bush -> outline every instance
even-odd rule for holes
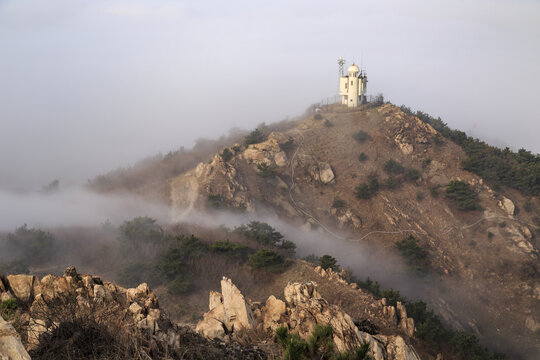
[[[275,168],[271,167],[271,166],[264,162],[260,162],[262,163],[257,164],[257,174],[263,178],[267,178],[275,176],[276,174]]]
[[[26,224],[14,230],[16,232],[7,234],[7,243],[9,251],[15,253],[23,259],[11,264],[14,265],[25,263],[39,264],[51,258],[54,254],[56,241],[51,233],[35,228],[28,228]]]
[[[429,272],[430,268],[430,263],[427,251],[418,245],[419,241],[414,236],[410,235],[405,239],[395,243],[396,248],[404,259],[408,267],[409,271],[415,275],[425,276]]]
[[[317,112],[314,116],[314,120],[322,120],[323,118],[322,114],[318,113]]]
[[[437,186],[433,186],[431,187],[430,188],[430,193],[432,197],[437,198],[439,194],[438,189],[438,187]]]
[[[332,206],[334,208],[342,208],[346,206],[345,201],[336,196],[333,201]]]
[[[366,182],[355,187],[355,191],[354,193],[356,197],[357,198],[364,199],[368,199],[372,197],[374,195],[373,194],[370,189],[370,187]]]
[[[130,221],[126,221],[120,226],[119,231],[120,231],[119,240],[136,248],[144,244],[159,244],[164,240],[165,236],[162,228],[156,222],[156,220],[149,217],[137,217]]]
[[[250,266],[257,269],[262,269],[266,271],[273,272],[281,272],[285,267],[285,259],[279,254],[272,250],[267,249],[263,249],[258,251],[254,254],[249,257],[248,264]]]
[[[368,156],[363,152],[361,152],[358,157],[358,160],[362,162],[366,161],[367,159],[368,161]]]
[[[390,160],[386,161],[383,167],[384,171],[385,171],[390,174],[400,174],[404,173],[405,169],[401,164],[396,161],[392,159],[388,159]]]
[[[407,168],[405,172],[405,177],[407,180],[414,181],[420,179],[421,175],[420,171],[416,169],[412,168]]]
[[[361,143],[371,139],[371,136],[366,132],[361,130],[357,132],[352,135],[354,139]]]
[[[290,245],[282,245],[285,241],[284,236],[267,223],[263,222],[255,221],[251,221],[249,224],[240,226],[235,228],[234,231],[238,233],[242,234],[248,238],[262,245],[266,246],[285,247]]]
[[[399,187],[400,186],[400,182],[398,179],[393,176],[390,176],[384,180],[384,184],[386,188],[391,189],[395,189]]]
[[[339,266],[336,259],[335,258],[331,256],[326,254],[319,258],[319,264],[324,270],[331,269],[337,271],[339,270]]]
[[[227,208],[227,204],[225,202],[223,198],[220,194],[208,194],[206,201],[206,206],[207,208],[218,209],[222,209]]]
[[[237,153],[241,151],[241,147],[240,146],[236,144],[236,145],[233,146],[232,149],[235,153]]]
[[[4,320],[8,321],[12,320],[15,315],[16,311],[18,307],[17,301],[14,299],[9,299],[2,301],[0,304],[0,315]]]
[[[247,146],[251,144],[256,144],[264,141],[266,137],[262,131],[257,128],[248,135],[246,136],[244,141],[244,145]]]
[[[230,148],[225,148],[222,153],[219,154],[224,161],[227,162],[232,159],[233,155],[233,153],[228,149]]]
[[[455,180],[450,182],[446,190],[446,197],[452,199],[456,205],[459,210],[479,210],[481,209],[477,202],[477,194],[471,187],[468,183],[459,180]]]
[[[232,243],[228,240],[224,241],[218,241],[213,243],[209,245],[209,250],[213,252],[222,253],[226,253],[231,255],[236,258],[244,260],[246,259],[249,252],[249,249],[247,245],[236,243]]]
[[[150,263],[146,262],[138,261],[134,260],[129,262],[121,268],[117,277],[119,284],[128,288],[135,287],[144,282],[148,282],[151,286],[155,283],[151,279],[151,275],[152,267]]]
[[[324,122],[324,125],[327,127],[333,127],[333,125],[327,118]]]
[[[288,152],[294,148],[294,139],[290,136],[286,142],[279,144],[281,150],[287,152]]]
[[[27,263],[23,260],[15,260],[13,261],[0,263],[0,274],[8,275],[11,274],[26,274],[30,273],[30,271]]]

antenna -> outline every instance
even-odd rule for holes
[[[344,75],[343,68],[345,63],[345,59],[341,56],[340,57],[337,61],[337,62],[339,66],[339,73],[340,77],[343,77]]]

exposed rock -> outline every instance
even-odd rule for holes
[[[31,358],[22,344],[19,336],[11,324],[7,323],[0,315],[0,360],[30,360]]]
[[[1,278],[0,276],[0,293],[2,293],[6,291],[6,287],[5,287]]]
[[[225,319],[225,323],[228,329],[232,331],[233,329],[252,328],[254,325],[254,318],[251,309],[245,300],[238,288],[234,285],[230,279],[224,277],[221,281],[221,286]]]
[[[286,304],[282,301],[271,295],[267,300],[264,308],[262,312],[264,313],[263,325],[265,329],[269,329],[276,330],[280,326],[281,322],[281,318],[286,312]]]
[[[500,200],[498,204],[509,216],[513,216],[515,211],[515,206],[513,202],[509,199],[503,196],[503,198],[501,202]]]
[[[324,184],[328,184],[334,181],[335,177],[334,173],[329,163],[319,163],[319,173],[320,181]]]
[[[540,322],[536,321],[532,316],[528,316],[526,319],[525,324],[526,328],[530,330],[531,332],[535,332],[539,330],[540,330]]]
[[[31,302],[35,296],[41,293],[40,285],[39,281],[37,277],[32,275],[8,275],[7,280],[12,293],[19,301],[24,302]]]
[[[304,302],[312,298],[320,298],[320,296],[316,289],[317,285],[315,282],[308,282],[306,283],[290,283],[285,287],[284,292],[285,299],[288,306],[295,306],[300,303]]]

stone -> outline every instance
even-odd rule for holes
[[[251,310],[240,291],[232,282],[229,278],[223,277],[221,284],[225,321],[228,330],[232,331],[234,329],[239,330],[243,328],[253,328],[255,323],[253,315]]]
[[[41,293],[39,281],[37,277],[32,275],[8,275],[7,279],[10,288],[13,294],[19,301],[24,302],[32,302],[35,296]]]
[[[12,325],[7,322],[0,316],[0,360],[31,360],[30,356],[22,344],[18,334],[15,330]]]
[[[0,293],[6,292],[6,287],[5,287],[1,278],[0,276]]]
[[[44,296],[48,298],[52,298],[59,294],[64,293],[69,293],[70,287],[65,277],[58,277],[50,274],[43,277],[41,281],[41,292]]]
[[[264,307],[262,311],[263,315],[263,323],[264,329],[268,329],[275,330],[281,325],[280,321],[282,316],[286,314],[286,304],[281,300],[276,298],[275,296],[271,295],[267,300]]]
[[[274,161],[277,167],[282,167],[287,165],[287,158],[285,153],[283,152],[279,152],[274,155]]]
[[[207,319],[204,319],[197,324],[196,328],[196,332],[210,339],[218,338],[222,339],[226,336],[224,324],[220,321],[211,317]]]
[[[288,283],[284,290],[284,294],[287,305],[291,306],[295,306],[300,303],[312,298],[320,298],[320,296],[316,289],[317,284],[314,282],[308,282],[304,283]]]
[[[515,211],[515,206],[513,202],[509,199],[505,197],[504,196],[501,202],[500,200],[498,204],[509,216],[513,216]]]
[[[209,310],[212,310],[217,307],[223,305],[223,298],[220,292],[210,291],[209,298]]]
[[[4,292],[0,293],[0,302],[3,302],[7,300],[14,299],[14,297],[10,291],[6,291],[8,292]]]
[[[143,312],[143,308],[136,302],[135,302],[131,304],[128,309],[132,314],[139,314]]]
[[[335,176],[330,164],[326,163],[319,163],[319,176],[321,183],[325,184],[329,184],[333,182],[335,178]]]
[[[528,329],[532,332],[536,332],[536,331],[540,330],[540,322],[536,321],[530,314],[526,319],[525,321],[525,325],[527,329]]]
[[[32,350],[36,348],[39,344],[39,338],[41,334],[46,333],[47,329],[45,321],[38,319],[30,318],[28,326],[27,336],[28,340],[28,344],[27,346],[28,350]]]
[[[147,284],[146,283],[142,283],[136,288],[130,288],[126,290],[127,297],[130,302],[131,302],[139,298],[146,297],[149,293],[149,289]]]

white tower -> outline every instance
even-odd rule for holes
[[[359,69],[359,67],[353,63],[348,69],[348,74],[340,76],[340,81],[339,86],[340,90],[340,94],[342,97],[342,104],[351,107],[356,107],[360,104],[365,103],[366,99],[365,95],[367,88],[367,77],[365,73]]]

